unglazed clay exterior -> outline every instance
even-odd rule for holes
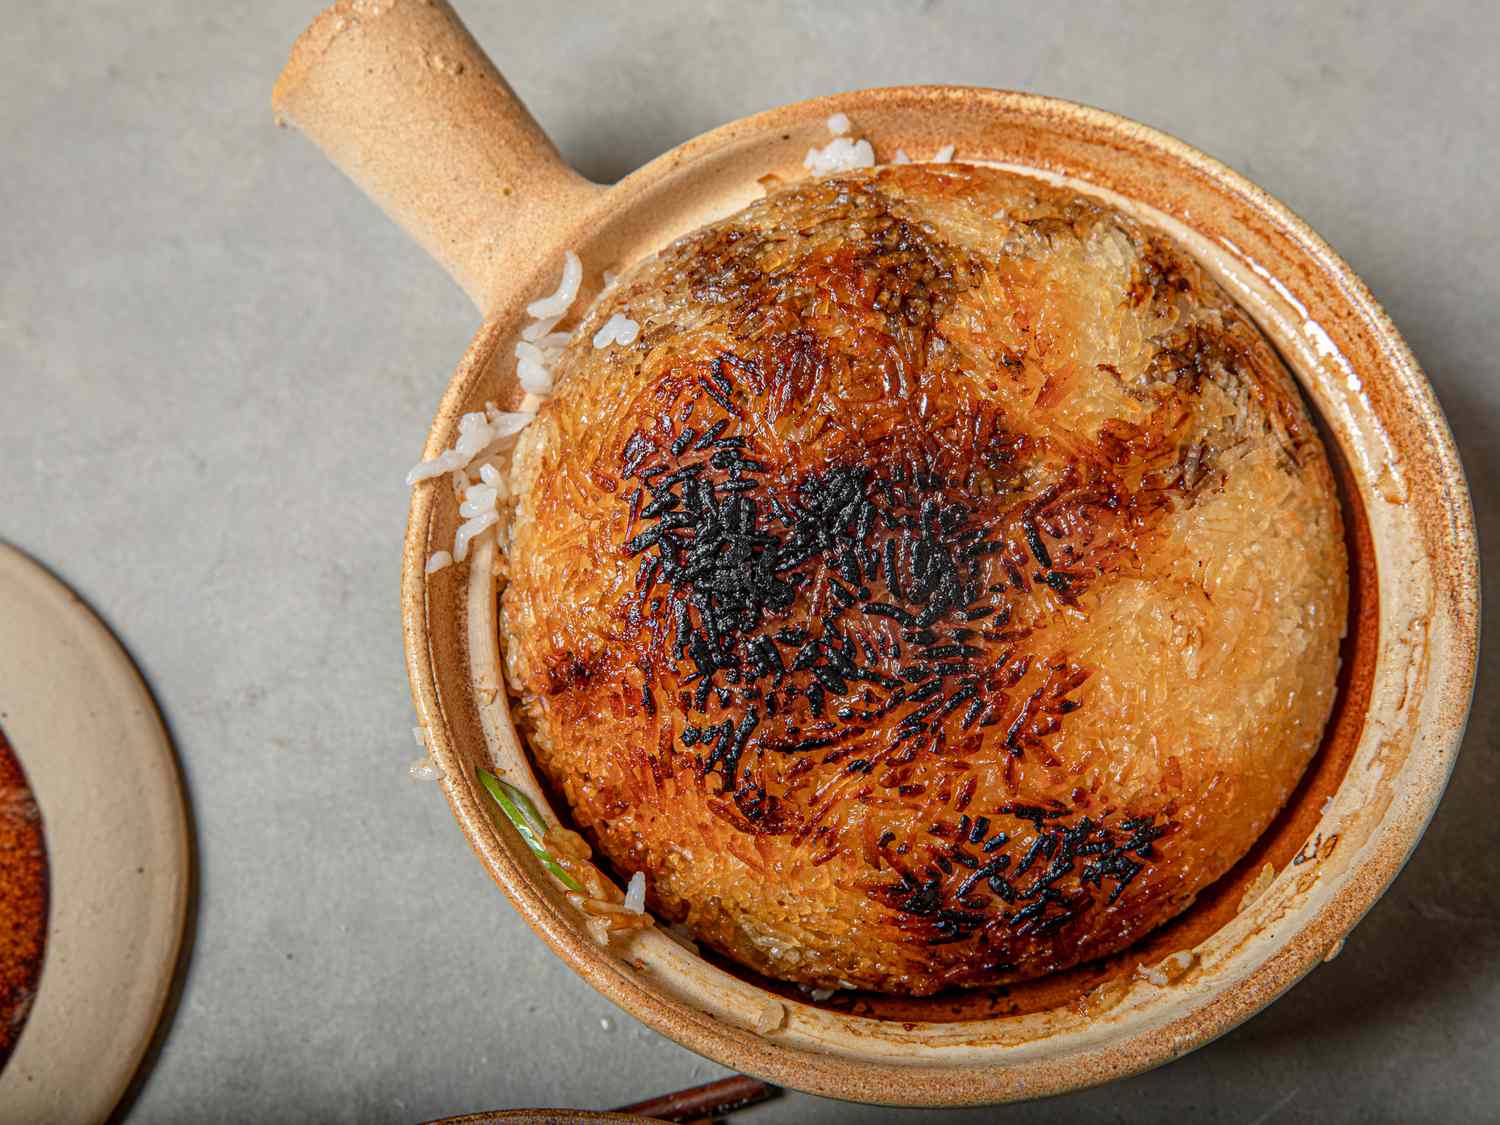
[[[900,147],[917,157],[953,143],[961,160],[992,163],[1072,184],[1168,230],[1227,289],[1280,349],[1321,421],[1342,492],[1352,586],[1339,696],[1319,753],[1283,811],[1242,861],[1179,917],[1123,953],[995,993],[899,1000],[859,993],[816,1006],[795,991],[724,969],[653,931],[603,950],[518,837],[495,826],[474,769],[493,766],[544,804],[500,687],[491,545],[481,545],[464,565],[425,575],[427,554],[452,542],[457,505],[445,481],[414,490],[401,581],[404,633],[413,696],[454,813],[476,852],[528,922],[596,988],[655,1029],[720,1062],[789,1086],[847,1099],[922,1105],[974,1104],[1040,1096],[1139,1072],[1205,1043],[1258,1011],[1336,948],[1399,871],[1437,805],[1461,740],[1474,678],[1478,623],[1477,558],[1469,500],[1450,434],[1428,386],[1401,338],[1350,268],[1286,208],[1234,173],[1170,137],[1103,112],[1034,95],[947,86],[869,90],[798,103],[725,126],[679,147],[607,190],[573,175],[444,3],[369,0],[335,5],[300,40],[276,89],[277,114],[301,127],[456,276],[486,317],[439,405],[424,455],[452,446],[462,413],[519,398],[508,358],[528,302],[553,289],[566,247],[583,256],[587,301],[602,275],[760,197],[760,177],[800,178],[803,153],[827,140],[826,117],[842,111],[885,161]]]

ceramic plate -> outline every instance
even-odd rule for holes
[[[117,1105],[151,1042],[174,976],[186,920],[190,883],[190,841],[182,790],[171,746],[149,693],[125,651],[78,597],[22,553],[0,544],[0,722],[31,787],[45,836],[49,904],[40,980],[26,1021],[0,1076],[0,1122],[95,1122],[105,1120]]]

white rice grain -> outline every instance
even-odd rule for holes
[[[446,774],[429,755],[420,759],[409,766],[409,775],[415,780],[429,781],[443,778]]]
[[[459,509],[460,515],[467,519],[479,516],[497,509],[498,491],[495,487],[481,484],[470,487],[465,494],[465,498]]]
[[[892,161],[893,164],[908,164],[912,162],[908,153],[903,148],[898,148]]]
[[[873,166],[875,162],[873,146],[865,139],[855,140],[841,135],[822,148],[810,148],[804,158],[804,166],[813,174],[818,175]]]
[[[409,471],[405,479],[406,485],[411,486],[426,480],[436,478],[461,467],[462,463],[454,450],[448,450],[437,457],[420,462]]]
[[[520,410],[512,412],[493,411],[489,416],[490,422],[495,431],[497,440],[512,436],[520,432],[535,419],[535,411]]]
[[[956,151],[956,147],[953,143],[942,146],[931,158],[931,163],[948,163],[952,161]]]
[[[837,137],[850,133],[851,125],[848,115],[841,113],[835,113],[827,118],[826,125],[830,133]]]
[[[461,562],[466,559],[471,541],[481,533],[497,523],[499,518],[498,512],[492,511],[468,520],[459,527],[456,535],[452,554],[454,562]]]
[[[517,364],[517,375],[522,388],[528,393],[544,396],[550,394],[554,386],[551,372],[544,366],[530,359],[520,359]]]
[[[425,565],[425,573],[429,575],[439,572],[451,564],[453,560],[449,551],[443,550],[437,550],[430,555]],[[414,728],[419,732],[421,728]]]
[[[495,440],[494,429],[487,414],[483,412],[472,412],[462,415],[459,425],[459,436],[453,448],[463,459],[457,467],[462,469],[480,452]]]
[[[533,302],[527,306],[527,311],[530,316],[539,319],[564,315],[576,299],[581,284],[583,273],[581,260],[574,251],[568,250],[565,254],[563,273],[557,290],[549,296]]]
[[[451,475],[456,496],[461,495],[470,483],[466,470],[471,463],[501,441],[518,433],[534,419],[535,411],[504,412],[493,410],[486,413],[467,414],[461,419],[459,436],[453,447],[432,458],[420,462],[407,473],[406,482],[409,486],[445,475]]]
[[[644,872],[636,871],[629,881],[624,901],[624,907],[628,910],[637,914],[644,913],[645,909],[646,882]]]
[[[787,1010],[781,1002],[767,997],[763,1001],[751,1019],[753,1030],[762,1035],[770,1035],[781,1029],[784,1025],[787,1017]]]
[[[516,373],[523,389],[531,393],[545,395],[551,391],[553,384],[552,375],[546,364],[546,356],[536,344],[522,340],[515,345],[515,353],[517,360]]]
[[[529,359],[538,363],[545,363],[545,358],[539,344],[531,341],[521,340],[514,345],[514,355],[519,359]]]
[[[523,328],[521,338],[527,341],[535,341],[550,333],[562,318],[562,314],[532,321]]]
[[[592,342],[595,349],[603,349],[613,343],[624,345],[633,344],[638,337],[640,329],[638,323],[622,313],[617,312],[610,317],[594,336]]]

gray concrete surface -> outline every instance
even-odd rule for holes
[[[471,856],[436,788],[406,778],[413,751],[395,600],[406,469],[475,318],[461,294],[299,137],[272,127],[268,91],[291,40],[314,13],[315,0],[104,2],[5,4],[0,37],[0,532],[69,579],[120,633],[147,675],[177,739],[196,820],[201,868],[195,943],[170,1031],[128,1114],[132,1122],[410,1121],[483,1108],[545,1104],[605,1107],[721,1073],[640,1026],[595,995],[526,930]],[[974,2],[743,5],[728,3],[589,5],[468,0],[468,21],[572,161],[606,181],[710,126],[795,98],[864,85],[947,81],[1027,88],[1101,105],[1174,132],[1248,174],[1307,217],[1366,277],[1425,363],[1463,447],[1488,545],[1492,605],[1499,515],[1500,350],[1500,80],[1491,62],[1500,24],[1492,3],[1004,5]],[[1334,961],[1224,1040],[1147,1076],[1053,1101],[971,1113],[908,1115],[924,1121],[1471,1121],[1500,1119],[1500,895],[1495,628],[1473,722],[1451,791],[1414,862]],[[893,1121],[907,1117],[790,1094],[745,1122]]]

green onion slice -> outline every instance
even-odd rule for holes
[[[545,823],[533,804],[524,792],[500,779],[488,770],[479,767],[477,771],[479,779],[514,828],[547,870],[572,892],[584,893],[584,888],[565,871],[544,845],[542,837],[546,830]]]

